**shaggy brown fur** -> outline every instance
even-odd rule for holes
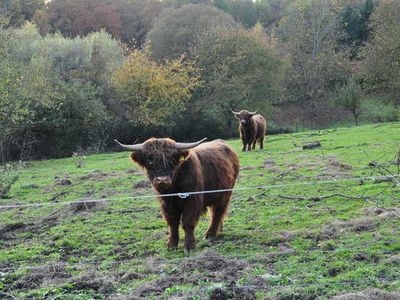
[[[260,149],[263,149],[263,145],[264,139],[266,133],[266,129],[267,123],[263,116],[259,114],[250,113],[248,110],[243,110],[237,113],[234,113],[234,115],[239,121],[239,129],[240,135],[243,145],[242,151],[250,151],[255,149],[256,142],[258,142],[260,146]]]
[[[159,194],[176,193],[233,188],[239,172],[239,160],[237,155],[222,139],[202,144],[194,148],[186,150],[177,150],[173,139],[160,139],[152,138],[143,143],[143,150],[132,152],[131,159],[147,170],[148,177],[154,188]],[[184,199],[177,197],[158,197],[163,215],[169,227],[169,238],[167,244],[169,248],[176,248],[179,240],[179,226],[181,222],[185,233],[184,249],[189,251],[195,247],[194,229],[201,215],[209,208],[211,215],[211,222],[206,234],[207,239],[214,239],[222,226],[224,217],[230,200],[231,192],[215,193],[192,195]]]

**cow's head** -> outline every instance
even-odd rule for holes
[[[170,188],[174,181],[175,176],[179,168],[189,155],[189,149],[196,147],[203,142],[206,138],[194,143],[180,143],[168,138],[156,139],[158,138],[150,138],[141,144],[129,145],[125,145],[115,140],[118,144],[126,150],[132,151],[131,159],[142,167],[146,169],[150,181],[158,192],[166,192]]]
[[[240,124],[247,125],[245,124],[249,124],[251,117],[258,113],[256,112],[258,111],[252,112],[250,112],[246,110],[242,110],[239,112],[230,111],[234,114],[235,118],[239,120]]]

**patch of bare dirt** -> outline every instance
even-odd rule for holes
[[[400,255],[395,255],[391,256],[385,260],[385,263],[394,264],[399,264],[400,266]]]
[[[279,237],[283,240],[281,241],[289,242],[293,240],[299,236],[300,234],[301,236],[301,232],[297,231],[283,231],[278,233]]]
[[[140,300],[143,298],[131,295],[115,295],[117,296],[113,296],[107,299],[111,300]]]
[[[124,283],[135,280],[144,278],[143,277],[143,275],[135,272],[126,272],[118,274],[118,282]]]
[[[107,295],[115,291],[114,278],[109,276],[104,275],[93,272],[94,273],[89,273],[84,275],[72,278],[69,283],[72,284],[71,290],[93,290],[103,294]]]
[[[350,172],[353,168],[351,165],[343,163],[339,161],[338,161],[335,157],[331,156],[324,160],[324,169],[325,169],[323,173],[318,175],[316,179],[338,178],[347,178],[351,177]]]
[[[237,286],[234,282],[224,287],[219,288],[219,287],[212,290],[209,297],[210,300],[228,300],[232,299],[243,300],[255,300],[256,298],[255,290],[249,287],[245,287]]]
[[[370,217],[362,217],[351,220],[347,221],[343,221],[337,220],[329,223],[323,226],[322,230],[317,234],[317,240],[336,239],[341,233],[350,231],[354,232],[371,231],[376,228],[375,219]]]
[[[267,158],[264,162],[263,164],[264,168],[265,168],[273,172],[279,172],[281,171],[279,167],[274,160],[270,159],[272,158]]]
[[[249,263],[244,260],[239,260],[226,258],[213,251],[207,251],[195,257],[185,259],[177,272],[183,274],[187,273],[191,273],[195,270],[200,272],[204,272],[206,277],[216,278],[219,281],[231,281],[240,278],[244,271],[250,267]]]
[[[40,287],[43,283],[48,281],[63,278],[69,278],[72,276],[65,270],[65,265],[61,264],[52,264],[50,265],[42,266],[35,268],[30,269],[30,273],[22,276],[13,283],[11,287],[13,289],[21,290],[32,289]]]
[[[371,288],[364,291],[353,293],[349,293],[332,297],[331,299],[334,300],[400,300],[400,294],[397,290],[397,292],[388,292],[376,289]]]
[[[94,209],[95,208],[103,207],[105,206],[104,202],[80,202],[78,203],[74,203],[70,205],[70,209],[74,214],[79,213],[83,211],[89,211]]]
[[[200,282],[208,281],[217,282],[235,282],[250,270],[251,266],[249,262],[242,260],[226,258],[213,251],[207,251],[195,256],[186,258],[178,265],[173,268],[170,272],[166,273],[165,270],[171,269],[171,264],[164,260],[157,258],[149,258],[146,263],[146,267],[152,274],[161,274],[161,278],[145,283],[134,291],[133,295],[139,297],[146,297],[150,295],[160,296],[167,288],[179,284],[187,284],[196,285]],[[252,298],[242,298],[245,299],[254,299]],[[235,293],[239,293],[238,289]]]
[[[141,171],[131,168],[128,168],[126,171],[127,174],[132,174],[143,173]]]
[[[63,186],[68,186],[72,184],[71,180],[70,180],[67,178],[60,178],[62,179],[57,178],[56,181],[56,185]]]
[[[134,187],[135,189],[139,189],[150,188],[151,186],[149,181],[147,180],[141,180],[139,181],[135,183],[134,182]]]
[[[0,240],[4,238],[6,234],[11,233],[24,228],[27,226],[25,223],[21,222],[18,222],[9,224],[1,225],[0,228]]]
[[[148,296],[152,294],[156,295],[160,295],[168,288],[174,285],[180,284],[184,283],[184,280],[183,276],[179,276],[169,275],[154,281],[148,282],[144,284],[135,290],[134,294],[135,296],[144,297]]]
[[[97,170],[95,171],[78,177],[78,179],[83,180],[103,181],[107,180],[108,178],[117,176],[118,175],[114,172],[108,173],[101,171]]]
[[[341,162],[334,158],[330,158],[327,165],[334,168],[338,169],[347,170],[351,170],[353,169],[351,165],[350,164],[346,164]]]
[[[385,220],[395,218],[399,218],[400,216],[400,208],[395,207],[393,208],[386,208],[372,207],[368,207],[363,210],[363,212],[367,215],[373,216],[377,216],[380,220]]]
[[[291,291],[285,291],[285,289],[282,289],[282,292],[284,292],[284,294],[275,296],[270,298],[267,297],[265,300],[311,300],[318,299],[318,295],[316,294],[310,294],[306,292],[301,290]]]

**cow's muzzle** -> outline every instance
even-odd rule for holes
[[[172,183],[171,177],[167,176],[158,176],[153,179],[153,185],[156,187],[167,187],[171,185]]]

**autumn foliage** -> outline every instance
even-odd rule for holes
[[[164,64],[159,64],[149,58],[148,52],[133,51],[126,60],[124,64],[112,75],[112,83],[115,90],[118,102],[126,108],[126,116],[131,123],[147,125],[172,122],[174,114],[182,112],[185,108],[184,104],[190,99],[192,90],[201,84],[198,78],[195,74],[196,70],[191,62],[183,62],[183,57],[175,60],[168,61]]]

